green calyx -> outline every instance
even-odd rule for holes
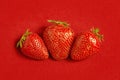
[[[70,26],[69,25],[68,23],[60,21],[52,20],[48,20],[48,22],[53,23],[58,25],[62,25],[66,27]]]
[[[17,47],[23,48],[22,47],[22,45],[24,41],[25,41],[27,36],[32,33],[28,31],[30,30],[28,28],[25,33],[24,33],[19,41],[18,40]]]
[[[95,34],[101,42],[102,40],[103,42],[103,35],[98,33],[100,32],[99,28],[94,28],[94,26],[91,30],[91,32]]]

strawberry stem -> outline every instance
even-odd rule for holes
[[[59,25],[63,25],[67,27],[68,25],[69,27],[69,24],[65,22],[53,20],[48,20],[48,22],[53,23]]]
[[[91,32],[95,34],[101,42],[102,40],[103,42],[103,35],[98,33],[100,32],[99,28],[94,28],[94,26],[91,30]]]
[[[20,39],[17,44],[17,48],[18,47],[22,48],[22,45],[28,35],[32,33],[28,31],[30,30],[28,28],[25,33],[24,33]]]

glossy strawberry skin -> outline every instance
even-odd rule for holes
[[[46,45],[51,55],[54,59],[59,60],[66,59],[68,57],[71,46],[73,42],[74,37],[74,33],[72,29],[68,27],[66,27],[62,25],[53,25],[48,27],[45,29],[45,30],[43,34],[43,38]]]
[[[28,35],[22,45],[21,52],[25,55],[31,58],[39,60],[47,59],[49,56],[47,49],[44,44],[42,40],[38,35],[39,34],[33,33],[32,33]]]
[[[83,33],[82,33],[77,36],[72,48],[71,53],[71,55],[70,55],[73,60],[81,60],[86,58],[94,54],[99,52],[100,45],[101,43],[99,39],[98,40],[98,36],[97,38],[92,32],[85,32]]]

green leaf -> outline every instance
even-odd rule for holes
[[[55,24],[63,25],[67,27],[68,25],[69,27],[69,24],[65,22],[53,20],[49,20],[47,21]]]
[[[97,29],[96,27],[95,32],[98,33],[99,31],[98,27]]]
[[[21,38],[18,42],[16,46],[22,48],[22,45],[28,35],[32,33],[31,31],[30,33],[28,28],[24,34],[23,34]]]
[[[21,42],[18,42],[16,47],[19,47],[20,43]]]
[[[20,48],[22,48],[22,42],[20,42]]]
[[[98,37],[100,41],[103,41],[103,35],[99,34],[99,30],[100,32],[99,28],[93,28],[95,27],[91,28],[92,33],[93,33]]]

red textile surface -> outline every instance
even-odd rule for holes
[[[120,36],[119,32],[120,26],[120,10],[119,1],[113,0],[1,0],[0,3],[0,32],[1,36],[0,41],[0,80],[120,80]],[[48,24],[47,20],[52,19],[66,21],[71,24],[71,28],[77,33],[90,29],[90,27],[94,26],[99,27],[101,31],[104,35],[105,36],[103,45],[102,46],[99,54],[92,56],[85,60],[77,62],[73,62],[68,60],[59,61],[55,61],[50,58],[47,60],[41,61],[37,61],[29,59],[25,57],[15,48],[16,42],[25,31],[28,27],[32,31],[41,34],[43,30]]]

